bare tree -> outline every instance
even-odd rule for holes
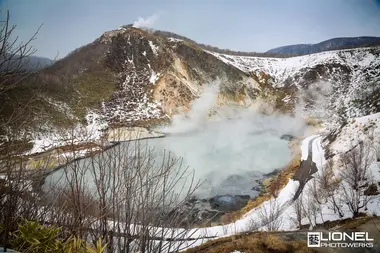
[[[22,76],[16,80],[13,78],[17,75],[21,73],[25,73],[29,64],[28,58],[36,52],[36,50],[31,44],[36,37],[41,27],[41,25],[36,31],[27,41],[23,42],[19,42],[19,37],[14,35],[14,32],[16,28],[16,25],[10,25],[10,14],[7,10],[5,17],[5,19],[0,21],[1,25],[0,32],[0,93],[2,93],[9,89],[13,87],[23,79],[27,76],[27,74]]]
[[[261,225],[260,221],[255,218],[251,217],[248,221],[246,233],[247,232],[259,231],[257,230],[259,229]],[[224,231],[225,236],[227,233],[227,231]],[[223,228],[223,230],[225,226],[229,227],[227,226],[229,225],[224,225]]]
[[[46,178],[41,191],[37,192],[28,188],[31,181],[41,182],[41,178],[45,178],[45,165],[49,163],[48,158],[45,163],[31,169],[27,160],[22,157],[1,160],[1,171],[8,173],[0,182],[0,221],[3,225],[0,244],[8,246],[9,233],[15,231],[19,222],[24,219],[37,220],[43,224],[55,224],[61,227],[63,232],[60,236],[65,240],[70,235],[75,235],[87,241],[94,241],[100,238],[106,243],[110,252],[170,252],[177,251],[195,242],[199,238],[195,235],[194,222],[188,217],[192,215],[184,208],[186,203],[192,196],[198,185],[192,172],[182,166],[182,160],[166,152],[159,158],[156,151],[138,141],[131,141],[120,144],[99,154],[93,154],[85,159],[81,159],[81,155],[75,148],[73,135],[71,149],[63,154],[67,156],[68,164],[53,173]]]
[[[341,187],[340,182],[335,178],[332,170],[333,166],[333,162],[331,159],[326,165],[321,168],[316,179],[318,182],[319,188],[318,190],[320,195],[322,195],[327,201],[328,206],[332,208],[334,212],[338,214],[341,219],[343,217],[342,204],[342,196],[338,193]]]
[[[38,170],[31,169],[27,159],[17,156],[3,155],[0,159],[0,224],[2,224],[2,229],[0,229],[0,244],[6,248],[9,247],[9,234],[17,229],[19,222],[24,219],[34,220],[45,213],[40,209],[40,205],[41,195],[39,195],[33,190],[36,186],[36,182],[39,182],[42,175],[42,169],[46,164],[41,164]],[[13,150],[7,150],[6,154],[10,154],[20,147],[14,146],[8,148]]]
[[[371,175],[370,167],[374,160],[369,143],[361,141],[358,145],[354,147],[349,151],[341,156],[341,161],[343,165],[343,168],[341,176],[342,180],[342,187],[344,195],[344,200],[352,214],[354,218],[359,216],[359,212],[366,207],[368,203],[371,199],[371,196],[366,195],[365,191],[373,182],[372,173]]]
[[[303,207],[303,196],[302,191],[301,193],[294,201],[292,205],[294,216],[291,218],[300,230],[302,226],[302,220],[305,216],[305,215]]]
[[[373,148],[375,155],[374,159],[376,160],[378,166],[379,172],[380,170],[380,146],[379,142],[377,145],[375,142],[376,141],[373,141],[374,145],[373,143]]]
[[[321,190],[320,191],[321,187],[319,184],[319,175],[317,174],[311,181],[311,186],[309,183],[308,194],[310,199],[314,202],[313,206],[314,206],[316,211],[318,212],[322,222],[324,222],[323,215],[323,205],[325,202],[325,196]]]
[[[20,131],[22,124],[26,122],[21,116],[21,111],[29,105],[19,105],[19,109],[8,112],[9,117],[0,119],[0,135],[12,126],[12,131],[5,136],[0,136],[0,222],[2,229],[0,232],[0,242],[6,249],[9,245],[9,233],[15,230],[20,219],[33,219],[42,214],[38,209],[37,205],[39,197],[32,192],[33,184],[33,180],[39,178],[41,174],[39,170],[30,171],[26,157],[15,156],[15,154],[22,154],[25,150],[25,144],[24,140],[25,134]],[[10,15],[9,11],[4,12],[0,10],[0,94],[1,98],[0,109],[1,113],[8,109],[5,103],[6,93],[18,84],[31,73],[27,71],[30,65],[28,58],[36,52],[31,43],[35,38],[40,28],[26,41],[20,42],[19,37],[14,34],[16,26],[10,24]],[[31,94],[31,101],[34,94]],[[40,167],[45,166],[42,163]]]
[[[282,209],[278,202],[278,198],[271,198],[268,202],[263,204],[260,208],[258,214],[259,218],[261,221],[261,225],[269,231],[274,231],[278,230],[282,227],[283,223],[283,218],[281,214]]]
[[[317,222],[318,213],[319,213],[318,209],[319,205],[318,205],[316,200],[314,198],[314,194],[313,196],[312,189],[313,187],[309,188],[307,188],[305,192],[306,196],[302,201],[302,206],[303,212],[305,216],[308,220],[311,227],[312,227],[316,226]]]
[[[195,225],[187,219],[188,214],[184,208],[185,203],[192,197],[194,190],[198,187],[198,183],[194,181],[194,175],[182,166],[181,159],[172,157],[170,153],[164,153],[161,160],[156,159],[155,151],[137,141],[130,141],[116,146],[102,153],[83,160],[78,160],[65,167],[60,181],[64,190],[60,191],[60,198],[55,197],[51,209],[57,210],[60,214],[55,214],[53,222],[67,229],[69,233],[94,240],[100,237],[107,244],[109,251],[132,252],[168,252],[177,251],[194,240],[196,229],[190,229]],[[50,182],[56,184],[56,179]]]
[[[41,82],[34,82],[39,84],[34,86],[33,81],[40,67],[40,60],[34,60],[33,56],[37,51],[32,45],[38,34],[42,26],[38,27],[33,35],[27,39],[23,41],[17,36],[16,31],[17,26],[11,24],[11,17],[9,11],[0,10],[0,116],[0,150],[2,142],[12,143],[12,141],[18,141],[26,138],[25,128],[30,128],[30,121],[38,106],[33,102],[37,100],[40,91],[38,86],[41,86]],[[33,85],[33,88],[29,88]]]

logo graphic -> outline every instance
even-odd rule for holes
[[[339,247],[348,248],[373,248],[373,238],[370,238],[368,232],[307,232],[307,241],[308,247],[330,247],[335,248]]]
[[[308,247],[321,247],[320,237],[321,233],[322,232],[309,232],[307,233],[308,241]]]

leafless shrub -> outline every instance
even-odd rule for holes
[[[374,145],[373,143],[373,148],[375,155],[376,163],[377,161],[379,166],[380,164],[380,145],[375,143],[375,141],[373,141]],[[373,137],[372,139],[374,139]]]
[[[4,140],[4,131],[11,128],[13,132],[17,132],[17,128],[25,123],[25,119],[21,116],[23,111],[30,105],[30,101],[33,101],[34,94],[28,94],[29,101],[23,104],[19,104],[17,110],[10,109],[7,104],[9,101],[8,92],[14,88],[19,84],[27,77],[31,75],[33,71],[27,71],[31,64],[29,61],[30,58],[36,51],[31,44],[36,37],[40,28],[26,41],[21,41],[21,43],[15,33],[16,25],[11,25],[10,20],[10,15],[9,11],[6,11],[4,16],[4,11],[0,10],[0,89],[0,115],[6,114],[8,117],[0,117],[0,146]],[[7,137],[9,143],[10,142],[15,141]]]
[[[42,170],[28,170],[27,162],[23,157],[3,156],[0,160],[0,223],[3,227],[0,231],[0,244],[9,247],[9,233],[17,229],[18,223],[23,219],[35,220],[40,216],[44,215],[43,211],[39,209],[40,205],[41,195],[38,195],[34,190],[36,181],[38,183],[42,174]]]
[[[43,166],[28,170],[27,162],[22,159],[2,159],[0,170],[4,176],[0,183],[0,221],[3,225],[0,244],[7,245],[9,232],[14,231],[21,220],[26,219],[37,220],[43,224],[55,224],[61,227],[63,232],[62,237],[66,238],[69,234],[78,236],[89,241],[94,240],[100,237],[107,245],[109,251],[132,252],[168,252],[177,251],[191,244],[197,239],[192,221],[188,216],[185,204],[191,197],[198,184],[194,179],[193,173],[182,166],[182,159],[173,157],[170,153],[165,152],[161,160],[157,159],[155,151],[138,141],[129,141],[116,146],[104,152],[81,160],[76,149],[65,151],[67,165],[46,178],[42,190],[37,192],[30,190],[28,182],[33,181],[40,182],[46,172]]]
[[[252,217],[251,217],[248,222],[247,227],[247,232],[249,232],[258,231],[258,230],[260,227],[260,222],[256,219]]]
[[[223,235],[227,235],[228,233],[228,225],[222,225]]]
[[[269,204],[263,204],[260,208],[258,212],[258,216],[261,221],[261,226],[265,228],[269,231],[274,231],[278,230],[282,227],[283,223],[283,218],[281,215],[281,207],[278,203],[278,200],[275,198],[271,198],[267,203]]]
[[[316,177],[319,187],[319,194],[325,198],[329,207],[342,218],[343,217],[342,204],[343,206],[342,197],[339,193],[341,185],[339,180],[335,179],[332,169],[334,164],[331,159],[326,165],[321,168],[317,177]]]
[[[371,145],[366,142],[361,142],[356,146],[349,151],[341,156],[340,160],[343,165],[343,169],[341,174],[343,194],[344,200],[352,214],[354,218],[359,216],[359,212],[364,208],[365,208],[372,197],[365,194],[365,190],[373,183],[372,173],[371,175],[370,167],[374,160],[373,155],[371,151]]]
[[[44,164],[40,164],[36,170],[31,170],[28,158],[20,155],[24,153],[31,146],[25,141],[27,137],[25,133],[20,130],[22,125],[26,124],[27,121],[21,115],[20,111],[23,111],[33,99],[33,94],[29,94],[29,98],[28,103],[19,106],[18,110],[13,110],[9,112],[9,117],[5,118],[0,118],[0,211],[0,244],[7,248],[9,245],[9,234],[17,229],[19,222],[24,219],[36,220],[45,215],[45,211],[40,209],[40,203],[43,194],[38,194],[36,190],[43,174]],[[38,31],[27,41],[18,44],[18,38],[14,34],[16,26],[11,26],[9,12],[7,12],[5,19],[0,21],[0,94],[1,98],[0,107],[0,114],[7,110],[6,101],[2,99],[6,96],[8,91],[14,88],[26,77],[30,75],[30,72],[25,72],[25,68],[29,64],[28,59],[35,51],[31,45]],[[12,128],[5,137],[3,131]]]
[[[180,249],[183,243],[188,243],[196,230],[189,230],[192,224],[186,220],[186,214],[182,211],[185,203],[192,195],[198,184],[194,180],[193,173],[182,167],[181,159],[174,158],[168,153],[164,154],[163,160],[158,163],[153,150],[137,141],[130,141],[119,145],[102,153],[84,160],[78,160],[66,166],[60,181],[65,190],[60,192],[65,194],[64,202],[55,202],[55,210],[59,210],[60,215],[54,215],[54,222],[68,229],[70,233],[86,238],[94,238],[101,237],[103,241],[107,243],[110,251],[119,251],[162,252],[163,248],[171,251]],[[71,217],[64,220],[63,217]]]
[[[305,216],[305,215],[303,207],[303,195],[301,191],[301,193],[296,200],[295,199],[292,205],[293,212],[294,216],[290,218],[293,220],[293,221],[298,227],[300,229],[302,225],[302,220]]]
[[[308,197],[305,197],[302,202],[302,206],[303,212],[305,216],[308,220],[311,227],[314,227],[317,223],[318,211],[318,205],[316,201],[313,197],[313,194],[309,192],[311,191],[309,187],[305,192],[305,195],[306,193]]]
[[[5,16],[5,20],[0,21],[1,25],[0,32],[0,93],[2,93],[9,89],[13,87],[23,79],[25,75],[14,82],[14,76],[21,72],[25,72],[25,67],[29,64],[28,59],[29,56],[33,55],[36,51],[31,44],[36,37],[38,33],[40,28],[30,37],[30,39],[24,42],[19,42],[19,38],[14,36],[14,32],[16,28],[16,25],[10,25],[10,15],[8,10]],[[12,80],[12,82],[8,81]]]

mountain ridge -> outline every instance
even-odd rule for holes
[[[342,37],[333,38],[317,43],[288,45],[277,47],[264,52],[248,51],[238,51],[225,48],[221,48],[206,44],[197,42],[187,37],[172,32],[159,30],[149,29],[147,27],[147,31],[157,36],[162,36],[171,39],[186,41],[196,45],[205,50],[224,54],[241,56],[285,58],[310,54],[326,51],[348,49],[380,45],[380,37],[372,36]],[[121,26],[121,28],[130,28],[134,26],[132,24]]]
[[[38,71],[51,65],[55,62],[55,61],[48,58],[39,56],[31,55],[26,56],[24,55],[21,57],[17,55],[4,54],[1,61],[5,63],[0,66],[0,71],[6,72],[15,70],[19,72],[29,72]]]
[[[360,47],[366,47],[380,45],[380,37],[368,36],[362,36],[358,37],[342,37],[332,38],[318,43],[308,44],[300,44],[288,45],[275,48],[266,51],[266,53],[280,54],[293,55],[303,55],[316,53],[320,52],[333,50],[348,49]]]
[[[74,126],[89,127],[96,132],[90,139],[99,139],[107,128],[143,126],[150,127],[170,121],[173,116],[190,109],[192,101],[201,95],[204,87],[219,79],[220,90],[218,96],[218,105],[231,105],[246,108],[258,103],[269,104],[273,110],[283,113],[295,113],[297,105],[302,100],[305,107],[314,108],[316,99],[314,93],[326,86],[330,91],[326,99],[332,113],[341,110],[340,115],[353,115],[357,116],[379,111],[380,98],[376,97],[377,86],[380,76],[379,47],[360,48],[351,50],[332,51],[303,56],[284,58],[272,58],[230,55],[208,51],[191,42],[162,36],[135,28],[129,27],[105,32],[96,40],[74,51],[54,64],[23,80],[20,85],[11,89],[0,99],[3,104],[0,112],[2,119],[7,119],[18,109],[20,104],[34,104],[22,110],[23,120],[27,120],[31,140],[38,138],[50,138],[63,135],[56,129],[63,130]],[[364,87],[363,94],[372,98],[370,102],[354,92],[350,87]],[[13,127],[3,129],[3,135]],[[35,94],[34,101],[30,102],[31,94]],[[347,98],[340,106],[338,101]],[[375,88],[371,92],[368,87]]]

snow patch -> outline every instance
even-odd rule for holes
[[[171,42],[182,42],[183,40],[182,39],[172,38],[174,37],[170,37],[167,39]]]
[[[152,50],[155,55],[158,55],[158,51],[159,47],[155,45],[154,44],[153,42],[149,40],[149,44]]]
[[[158,79],[159,79],[160,75],[160,73],[155,73],[152,69],[152,73],[150,78],[149,81],[151,84],[155,84]]]
[[[281,100],[285,103],[288,103],[291,99],[291,97],[292,96],[288,95],[286,96]]]

